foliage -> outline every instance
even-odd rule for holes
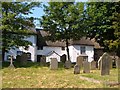
[[[86,16],[86,22],[88,25],[88,31],[89,35],[88,36],[92,38],[95,38],[98,43],[100,43],[101,46],[104,46],[107,51],[113,51],[117,52],[117,56],[118,54],[119,49],[120,51],[120,18],[119,20],[120,16],[120,2],[96,2],[98,3],[94,2],[89,2],[91,3],[87,3]]]
[[[34,32],[31,32],[31,28],[35,27],[34,26],[33,22],[34,18],[32,17],[29,18],[25,16],[33,12],[30,11],[35,7],[41,6],[40,5],[40,3],[36,2],[38,3],[33,2],[29,3],[25,2],[2,2],[2,20],[1,18],[2,25],[0,26],[0,30],[2,30],[2,44],[3,58],[4,56],[5,51],[7,51],[12,48],[22,46],[29,46],[27,45],[32,44],[28,41],[24,39],[28,36],[29,36],[30,33],[32,33]]]
[[[86,28],[84,25],[84,3],[80,3],[68,2],[49,2],[48,4],[50,5],[46,6],[44,4],[44,8],[45,14],[42,18],[41,22],[40,22],[42,27],[44,27],[42,28],[50,33],[50,36],[49,34],[48,39],[53,41],[62,40],[66,42],[67,51],[68,55],[68,61],[69,59],[69,51],[68,47],[69,43],[68,41],[72,39],[80,39],[83,35],[84,37],[86,30],[85,32]]]

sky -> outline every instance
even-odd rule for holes
[[[44,14],[43,7],[35,7],[33,11],[32,9],[32,14],[29,14],[28,17],[41,18],[41,16],[45,15]],[[35,20],[34,23],[36,27],[36,28],[40,28],[39,25],[39,21],[37,20]],[[45,4],[47,3],[43,3],[41,6],[44,4]]]
[[[47,2],[42,2],[41,7],[37,8],[39,7],[35,7],[33,11],[32,9],[32,13],[34,14],[29,14],[28,17],[41,18],[41,16],[43,16],[45,14],[43,10],[43,4],[48,5]],[[37,20],[35,20],[34,23],[36,27],[36,28],[40,28],[39,21]],[[85,2],[88,0],[76,0],[76,2],[81,2],[79,1]]]

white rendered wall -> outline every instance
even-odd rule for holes
[[[81,53],[80,50],[81,52],[80,47],[83,45],[72,45],[74,46],[69,46],[70,55],[71,61],[72,62],[76,62],[78,56],[82,54]],[[88,57],[88,61],[91,62],[93,60],[94,54],[94,47],[92,46],[85,46],[86,50],[85,52]]]
[[[37,58],[36,51],[36,36],[31,36],[27,38],[24,39],[29,41],[32,42],[32,47],[30,44],[28,50],[25,50],[24,47],[14,48],[16,49],[10,49],[8,53],[5,53],[5,62],[7,59],[8,54],[9,55],[13,55],[13,56],[16,60],[17,52],[18,51],[22,51],[26,53],[28,52],[31,53],[31,59],[34,63],[36,60],[36,56]]]
[[[45,46],[44,45],[43,50],[37,50],[37,55],[46,55],[52,51],[54,51],[60,55],[61,56],[64,54],[66,54],[66,50],[62,50],[61,47],[51,47]]]

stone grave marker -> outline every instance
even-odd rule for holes
[[[107,61],[108,59],[110,70],[112,67],[112,59],[109,54],[107,54],[106,52],[99,58],[98,63],[98,67],[99,71],[101,68],[101,64],[102,62],[100,61],[104,61],[103,60],[106,56]]]
[[[102,56],[101,56],[98,61],[98,68],[100,71],[101,62]]]
[[[71,61],[68,61],[68,59],[65,63],[65,68],[67,69],[71,68]]]
[[[83,65],[83,60],[84,58],[82,56],[78,56],[77,59],[76,64],[80,66],[80,69]]]
[[[118,83],[120,83],[120,56],[117,60],[117,64],[118,72]],[[119,86],[120,88],[120,85]]]
[[[25,66],[27,64],[28,56],[26,53],[23,53],[20,58],[20,61],[21,65]]]
[[[21,56],[19,55],[16,56],[16,61],[20,62],[21,60]]]
[[[115,60],[116,64],[116,68],[120,68],[120,58],[118,58]]]
[[[74,67],[74,74],[80,74],[80,66],[76,64]]]
[[[101,68],[101,75],[109,75],[110,73],[110,63],[112,63],[108,60],[109,58],[109,57],[107,53],[104,53],[102,56],[100,70]]]
[[[40,60],[41,65],[46,65],[46,57],[44,56],[42,56]]]
[[[60,61],[63,63],[67,62],[66,61],[66,55],[65,54],[61,56],[60,57]]]
[[[51,58],[50,63],[50,68],[51,70],[55,70],[58,69],[58,63],[57,58]]]
[[[90,66],[91,70],[95,70],[96,68],[96,61],[93,60],[90,64]]]
[[[83,73],[90,73],[90,63],[88,61],[84,61],[83,64]]]
[[[9,68],[15,68],[13,64],[13,56],[11,55],[10,59],[11,57],[10,62]]]

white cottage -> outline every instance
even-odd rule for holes
[[[65,42],[59,41],[54,42],[48,41],[45,40],[44,36],[48,35],[47,34],[46,32],[42,30],[36,29],[36,34],[29,36],[31,37],[29,37],[25,39],[33,43],[32,44],[32,45],[27,48],[29,49],[25,49],[25,47],[20,47],[15,49],[11,49],[8,53],[5,54],[5,60],[8,60],[9,55],[13,54],[12,55],[16,58],[16,56],[24,52],[27,53],[28,53],[28,60],[30,60],[34,62],[40,62],[41,57],[44,56],[46,57],[46,62],[49,62],[50,60],[50,58],[57,58],[58,62],[60,62],[60,56],[65,55],[67,55]],[[81,39],[77,41],[69,41],[70,44],[69,47],[70,58],[71,62],[76,62],[77,57],[80,55],[84,56],[86,59],[87,60],[90,62],[95,58],[93,58],[94,56],[94,44],[91,40],[84,38]]]

